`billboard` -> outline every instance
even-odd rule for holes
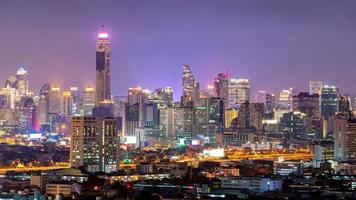
[[[136,144],[137,143],[136,140],[136,136],[126,136],[125,139],[125,144]]]
[[[218,148],[214,149],[208,149],[203,151],[204,158],[205,157],[224,157],[224,149],[222,148]]]

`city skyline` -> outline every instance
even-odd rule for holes
[[[211,200],[236,199],[320,199],[347,200],[356,198],[356,88],[353,84],[356,56],[356,28],[353,23],[356,19],[356,2],[349,1],[303,0],[220,0],[152,0],[148,1],[132,0],[70,0],[54,1],[32,0],[0,1],[0,73],[0,118],[0,199],[115,199],[122,200],[207,199]]]
[[[223,5],[210,1],[196,1],[190,4],[176,1],[169,3],[163,2],[151,4],[146,8],[144,3],[139,5],[135,2],[115,2],[105,1],[101,4],[94,3],[86,4],[78,15],[76,8],[84,5],[79,1],[74,2],[38,3],[20,3],[2,2],[0,23],[3,27],[0,42],[9,48],[0,56],[2,72],[0,78],[3,83],[16,71],[19,66],[24,66],[30,75],[31,90],[36,91],[47,82],[53,82],[67,88],[73,85],[83,88],[88,85],[95,86],[95,55],[93,42],[103,23],[112,37],[112,74],[116,77],[112,81],[112,93],[116,95],[126,95],[127,88],[139,85],[149,88],[173,86],[175,99],[179,99],[182,92],[180,77],[182,64],[190,64],[193,72],[203,88],[219,73],[229,71],[233,78],[246,78],[250,80],[252,91],[265,90],[278,94],[279,90],[294,87],[301,91],[308,91],[309,80],[319,80],[339,87],[343,93],[355,94],[356,89],[348,85],[352,77],[339,73],[334,73],[335,69],[346,71],[350,74],[354,74],[355,41],[353,34],[356,30],[351,24],[356,17],[352,11],[356,4],[350,1],[343,4],[300,1],[296,2],[289,1],[279,4],[275,0],[267,3],[252,1],[248,2],[236,1],[227,1]],[[31,24],[39,24],[47,29],[34,28]],[[49,10],[58,9],[58,16]],[[11,15],[16,7],[18,15]],[[83,77],[75,78],[76,74],[83,74]],[[13,19],[16,23],[8,22],[9,18]],[[344,90],[347,86],[349,91]]]

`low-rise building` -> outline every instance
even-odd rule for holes
[[[235,189],[248,191],[252,193],[262,193],[268,191],[278,191],[282,190],[282,179],[265,178],[247,177],[222,177],[220,178],[221,182],[221,188],[224,189]]]

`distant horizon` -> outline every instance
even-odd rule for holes
[[[278,96],[280,90],[292,87],[300,91],[309,91],[309,80],[316,80],[338,87],[342,94],[356,95],[356,88],[353,84],[353,74],[356,74],[356,28],[353,24],[356,20],[356,1],[333,2],[303,0],[299,1],[237,1],[228,0],[218,1],[209,0],[183,1],[164,1],[158,0],[154,2],[105,0],[100,2],[74,1],[65,0],[56,2],[30,1],[14,1],[0,1],[0,40],[2,52],[0,56],[0,84],[4,85],[8,77],[15,73],[18,67],[23,66],[29,73],[30,89],[37,94],[42,85],[48,82],[55,83],[64,88],[75,86],[82,89],[87,85],[95,86],[95,37],[103,24],[109,33],[112,43],[112,94],[116,96],[127,96],[127,88],[138,86],[150,89],[172,87],[174,91],[174,99],[178,101],[182,93],[182,64],[190,64],[193,72],[202,89],[219,73],[229,71],[232,78],[248,78],[251,85],[251,99],[253,100],[255,91],[265,90]]]
[[[89,85],[84,86],[82,87],[75,85],[70,85],[67,87],[63,87],[62,84],[48,81],[48,82],[43,83],[43,85],[36,90],[31,89],[31,77],[30,73],[25,66],[21,66],[12,74],[8,76],[16,75],[16,71],[20,68],[22,68],[28,73],[29,81],[30,88],[29,89],[30,92],[34,92],[34,95],[37,95],[40,91],[42,86],[48,83],[52,84],[56,86],[59,86],[62,91],[65,91],[70,90],[71,87],[77,87],[78,91],[83,92],[86,87],[90,87],[95,89],[95,84]],[[291,87],[286,87],[275,93],[273,92],[267,91],[269,90],[255,89],[251,88],[250,96],[250,100],[254,102],[254,96],[256,92],[261,90],[274,95],[279,98],[280,91],[283,90],[287,90],[291,88],[295,89],[297,93],[304,92],[310,93],[309,92],[309,81],[308,83],[308,88],[304,89],[302,89]],[[323,84],[323,86],[334,86],[339,89],[339,93],[342,95],[350,95],[350,97],[356,96],[356,94],[346,93],[348,92],[343,92],[343,89],[338,87],[337,85],[329,84],[320,80],[309,80],[312,81],[321,81]],[[152,91],[156,89],[170,87],[169,85],[160,87],[150,88],[146,87],[143,85],[137,85],[128,87],[127,86],[127,90],[130,88],[135,87],[142,87],[142,89],[148,89]],[[176,101],[180,101],[181,94],[176,94],[176,90],[172,87],[175,98],[173,99]],[[116,94],[112,92],[111,96],[128,96],[127,91],[126,92],[125,94]],[[229,75],[229,78],[242,79],[244,78],[237,77],[233,77]],[[206,87],[204,85],[204,88],[200,88],[200,91],[205,91]],[[177,95],[179,98],[175,99]],[[213,82],[213,78],[211,82],[212,84]],[[195,77],[196,78],[197,77],[194,73]],[[6,81],[5,79],[4,84]],[[251,82],[250,79],[249,82]],[[222,73],[224,72],[219,72]]]

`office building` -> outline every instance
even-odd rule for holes
[[[288,88],[290,89],[285,89],[280,91],[280,94],[279,99],[277,104],[277,108],[281,110],[292,110],[293,104],[292,100],[293,98],[293,88]]]
[[[262,90],[258,90],[260,91],[255,92],[255,102],[257,103],[261,103],[265,104],[266,102],[267,96],[267,92]]]
[[[276,101],[275,96],[274,94],[267,93],[266,96],[266,104],[265,102],[266,109],[266,113],[270,113],[274,111]]]
[[[298,111],[304,113],[308,117],[311,119],[318,120],[320,119],[320,99],[318,94],[316,93],[310,94],[306,92],[301,92],[297,95],[294,95],[293,98],[293,111]]]
[[[72,114],[73,116],[77,116],[81,114],[80,111],[80,97],[79,92],[77,87],[70,87],[70,93],[72,100]]]
[[[228,98],[229,96],[228,103],[229,107],[233,107],[238,108],[245,102],[250,100],[250,91],[249,80],[247,79],[229,79],[229,93]]]
[[[344,96],[340,96],[339,98],[338,115],[342,115],[346,117],[347,118],[351,118],[352,116],[351,99],[349,96],[345,95]]]
[[[229,96],[228,91],[229,93],[229,80],[228,73],[220,73],[215,77],[214,81],[214,85],[216,96],[222,98],[226,100],[228,100]]]
[[[224,115],[225,121],[225,128],[229,130],[233,128],[237,128],[233,126],[234,121],[236,124],[238,115],[237,109],[233,108],[226,108],[225,111],[225,117]]]
[[[117,119],[113,118],[89,117],[73,117],[72,120],[71,146],[70,153],[70,160],[71,166],[75,168],[84,167],[91,172],[105,172],[109,173],[118,169],[119,163],[119,137],[117,129]]]
[[[334,121],[334,160],[337,161],[346,161],[355,160],[356,158],[356,121],[354,120],[348,119],[341,117],[337,117]]]
[[[238,128],[243,129],[250,128],[251,126],[250,109],[250,105],[249,101],[245,101],[242,105],[241,103],[240,109],[238,111]]]
[[[50,90],[48,94],[48,100],[49,106],[48,110],[49,114],[54,115],[58,115],[62,113],[62,105],[63,107],[62,100],[62,96],[63,94],[59,86],[55,85],[53,85]]]
[[[90,116],[92,115],[92,111],[95,105],[95,97],[94,88],[92,87],[86,87],[84,91],[83,100],[83,115],[86,116]]]
[[[250,118],[251,126],[255,128],[258,132],[262,132],[263,130],[263,121],[265,113],[265,108],[264,103],[251,103],[250,106]]]
[[[310,81],[309,84],[309,94],[316,94],[321,95],[321,91],[323,87],[323,83],[320,81]]]
[[[73,99],[71,95],[71,91],[63,91],[62,98],[62,112],[60,112],[64,115],[72,115],[73,111]]]
[[[193,104],[193,102],[195,102],[198,100],[199,96],[199,83],[197,83],[193,74],[190,68],[190,65],[184,64],[183,67],[183,83],[182,87],[183,93],[181,100],[183,106],[192,106]]]
[[[49,95],[51,88],[51,87],[50,83],[48,83],[42,86],[39,94],[38,109],[38,120],[40,125],[41,125],[49,123]]]
[[[322,88],[321,93],[321,116],[323,119],[327,119],[334,116],[338,110],[339,104],[339,95],[338,88],[337,88],[334,86],[328,86],[326,85]]]
[[[110,42],[108,33],[104,31],[101,31],[98,35],[96,43],[96,88],[95,92],[96,94],[95,101],[95,105],[97,106],[101,103],[99,102],[107,101],[111,101],[110,80],[111,71],[110,67],[111,59],[111,44]]]

